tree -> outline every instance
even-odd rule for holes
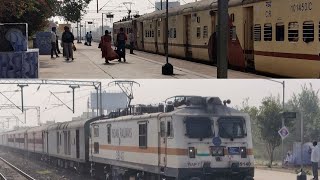
[[[260,132],[260,136],[261,140],[265,142],[266,149],[269,159],[269,166],[271,167],[274,160],[274,152],[275,148],[279,146],[281,142],[281,138],[278,133],[278,130],[281,128],[282,124],[282,119],[281,112],[283,109],[279,99],[272,96],[270,96],[263,99],[262,104],[259,109],[258,115],[257,118],[257,125]],[[291,127],[293,125],[291,124],[286,124],[287,127]]]
[[[86,11],[85,10],[85,9],[92,0],[76,0],[78,1],[72,0],[65,0],[60,6],[59,13],[58,13],[59,15],[64,17],[66,21],[73,22],[73,23],[78,22],[79,22]]]
[[[261,143],[260,137],[260,132],[258,128],[257,119],[258,114],[259,110],[257,107],[249,105],[249,98],[245,98],[247,99],[244,99],[240,107],[238,106],[235,108],[242,112],[249,114],[251,122],[251,124],[253,144],[255,148],[254,155],[259,158],[264,158],[265,156],[264,148],[263,145],[265,144]]]
[[[301,87],[302,91],[298,94],[294,94],[288,103],[288,108],[293,111],[297,111],[297,112],[301,111],[303,112],[304,126],[305,131],[304,132],[304,141],[308,141],[319,140],[320,128],[320,109],[319,90],[314,90],[311,83],[308,88],[306,84]],[[295,125],[297,130],[300,130],[300,121],[296,121],[296,125]],[[299,136],[295,139],[300,140]],[[297,133],[295,134],[299,134],[301,133]]]
[[[58,1],[56,0],[30,0],[26,1],[14,0],[4,0],[4,7],[3,4],[0,8],[0,22],[5,23],[28,23],[28,30],[29,36],[33,35],[37,31],[44,30],[48,23],[48,18],[54,16],[57,10],[58,6],[57,7]]]

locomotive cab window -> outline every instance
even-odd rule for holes
[[[303,41],[307,43],[315,41],[314,40],[314,23],[311,21],[307,21],[303,23]]]
[[[190,138],[198,138],[200,139],[209,138],[213,136],[212,126],[212,122],[210,118],[206,117],[188,117],[185,119],[186,131],[186,136]]]
[[[291,42],[297,42],[299,39],[299,24],[296,22],[290,22],[288,26],[288,41]]]
[[[285,34],[285,28],[283,23],[277,23],[276,26],[276,41],[284,41],[285,37],[284,38]]]
[[[243,118],[239,117],[223,117],[218,120],[219,130],[219,136],[222,138],[228,138],[232,139],[237,138],[244,138],[246,135],[246,130],[245,121]]]
[[[254,41],[261,41],[261,25],[257,24],[255,25],[254,26]]]
[[[265,24],[264,27],[264,41],[272,41],[272,24]]]
[[[137,124],[139,125],[139,147],[142,148],[147,148],[147,122],[145,122]]]

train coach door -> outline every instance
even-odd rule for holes
[[[24,142],[25,146],[24,149],[28,149],[28,137],[26,132],[24,135],[24,140],[25,144]]]
[[[163,170],[163,168],[166,167],[167,163],[167,143],[166,126],[166,118],[162,118],[160,121],[160,126],[159,139],[159,152],[158,150],[159,156],[159,165],[161,169],[162,172]]]
[[[140,44],[141,42],[140,46],[141,44],[140,48],[141,46],[141,50],[144,50],[144,27],[143,22],[140,22],[140,35],[141,39]]]
[[[246,65],[247,67],[252,65],[254,58],[254,50],[253,31],[253,7],[246,7],[244,10],[244,50]]]
[[[192,29],[191,24],[191,13],[190,15],[186,15],[185,18],[185,31],[186,29],[185,34],[186,32],[185,37],[185,56],[187,59],[191,59],[192,57],[192,38],[191,27]]]
[[[155,45],[156,53],[158,53],[158,31],[160,23],[160,22],[158,19],[155,23],[155,29],[154,27],[155,31],[154,29],[155,34],[154,32],[155,41]]]

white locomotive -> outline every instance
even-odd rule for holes
[[[226,102],[222,103],[220,99],[215,97],[209,98],[193,96],[182,96],[176,97],[173,105],[167,105],[165,112],[147,114],[124,116],[96,121],[91,123],[90,152],[89,158],[92,163],[92,168],[93,172],[97,173],[104,169],[105,177],[112,179],[135,179],[154,180],[158,179],[191,180],[218,179],[227,179],[231,178],[239,180],[252,179],[254,175],[254,160],[252,142],[250,119],[248,115],[226,106]]]
[[[79,171],[89,172],[98,179],[119,180],[164,180],[195,180],[230,179],[241,180],[254,179],[254,161],[250,119],[248,115],[226,106],[228,101],[222,102],[218,97],[177,96],[172,103],[167,103],[165,109],[163,105],[158,107],[139,107],[129,113],[112,113],[107,117],[98,117],[88,120],[65,122],[42,126],[23,129],[0,133],[0,146],[39,157],[62,167],[70,167]]]

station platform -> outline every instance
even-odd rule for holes
[[[129,54],[129,50],[127,50],[126,59],[127,62],[118,62],[118,60],[110,61],[110,64],[105,64],[104,58],[101,58],[101,52],[98,47],[98,43],[92,43],[92,46],[86,46],[83,44],[75,44],[78,50],[74,52],[75,61],[66,61],[60,53],[59,58],[51,59],[51,55],[40,55],[39,58],[40,59],[39,78],[70,79],[150,79],[216,79],[217,67],[188,61],[175,58],[169,58],[169,62],[174,66],[174,75],[170,76],[162,75],[161,70],[166,61],[165,56],[138,51],[134,51],[134,55]],[[267,78],[262,76],[248,73],[230,70],[228,72],[228,78],[236,79]]]

